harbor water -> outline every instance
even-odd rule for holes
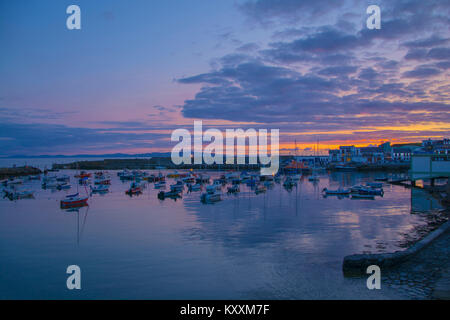
[[[342,273],[342,262],[345,255],[366,252],[389,252],[401,249],[405,233],[411,235],[417,227],[424,225],[438,205],[416,190],[412,200],[410,189],[384,184],[384,196],[371,200],[353,200],[349,197],[322,196],[322,188],[334,189],[370,182],[384,173],[323,173],[319,175],[320,181],[313,183],[304,176],[292,190],[286,190],[281,183],[259,194],[243,183],[239,194],[227,194],[224,186],[222,201],[212,204],[200,203],[201,191],[189,193],[186,187],[181,199],[159,200],[153,183],[149,183],[141,195],[131,197],[125,194],[131,182],[121,182],[115,171],[110,171],[112,182],[110,192],[106,194],[92,194],[88,201],[89,206],[70,210],[61,209],[58,202],[68,193],[89,194],[89,189],[77,185],[73,170],[54,173],[71,175],[71,190],[62,191],[41,189],[41,181],[29,181],[22,187],[36,192],[34,198],[12,201],[6,198],[0,199],[0,299],[263,299],[366,299],[401,298],[396,292],[384,286],[381,290],[367,290],[365,278],[345,278]],[[66,270],[69,265],[78,265],[81,269],[81,290],[68,290],[66,286]],[[209,172],[212,178],[220,176],[221,172]],[[167,189],[175,180],[167,179]]]

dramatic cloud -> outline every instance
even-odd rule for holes
[[[355,131],[361,139],[380,134],[413,137],[418,132],[406,128],[416,126],[424,132],[437,135],[447,134],[450,126],[441,123],[449,123],[448,83],[444,75],[450,64],[450,49],[445,46],[450,38],[448,33],[450,25],[447,14],[450,4],[445,1],[382,1],[382,30],[368,30],[364,24],[365,12],[358,14],[352,11],[348,0],[342,7],[343,11],[333,10],[337,2],[331,1],[327,4],[316,1],[272,1],[259,0],[246,2],[241,8],[249,17],[263,24],[284,20],[284,30],[274,30],[272,39],[278,39],[254,53],[248,51],[248,55],[228,55],[222,59],[214,71],[179,79],[178,82],[204,84],[193,99],[186,100],[182,107],[184,117],[264,123],[279,127],[288,132],[315,133],[321,135],[321,139],[355,139]],[[316,25],[299,26],[299,21],[288,25],[299,16],[317,19]],[[371,128],[364,136],[361,131],[365,128]],[[311,140],[306,135],[299,135],[305,141]],[[348,130],[353,131],[345,134],[336,133]],[[414,78],[422,81],[411,82]],[[382,127],[392,127],[388,131]]]

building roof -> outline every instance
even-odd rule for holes
[[[410,153],[413,151],[409,148],[403,147],[399,147],[397,148],[393,148],[392,152],[395,153]]]

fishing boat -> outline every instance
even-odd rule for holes
[[[375,198],[375,196],[374,195],[362,194],[352,194],[351,199],[361,199],[374,200]]]
[[[77,194],[68,195],[63,199],[60,202],[60,204],[61,208],[78,207],[84,206],[87,205],[88,196],[84,197],[80,196],[79,193],[75,193]]]
[[[34,195],[33,191],[23,190],[17,190],[14,188],[9,188],[3,190],[5,194],[5,197],[7,197],[11,200],[16,200],[23,199],[32,198],[35,196]]]
[[[235,184],[236,185],[232,185],[232,186],[227,188],[227,192],[230,193],[236,193],[240,192],[240,188],[239,185]]]
[[[314,170],[313,173],[311,176],[309,176],[308,180],[311,182],[318,182],[320,180],[316,172]]]
[[[182,181],[185,183],[194,183],[195,181],[195,177],[190,174],[186,177],[182,178]]]
[[[155,189],[165,188],[166,184],[166,182],[164,181],[158,181],[160,182],[156,182],[154,186]]]
[[[81,171],[81,172],[73,177],[77,178],[90,178],[92,174],[85,171]]]
[[[156,176],[154,181],[165,181],[165,176],[160,172],[159,171],[158,176]]]
[[[141,185],[135,182],[132,182],[129,189],[125,192],[126,194],[131,195],[136,194],[140,194],[142,192],[142,188]]]
[[[8,186],[13,185],[23,184],[23,179],[11,179],[13,180],[8,180],[7,183]]]
[[[331,190],[327,188],[325,188],[321,191],[328,195],[347,195],[351,193],[352,192],[348,189],[339,188],[335,190]]]
[[[370,188],[363,188],[359,190],[358,194],[369,195],[377,195],[382,196],[384,195],[384,191],[383,189],[379,189],[368,187]]]
[[[190,192],[197,191],[201,190],[202,185],[197,183],[198,184],[190,184],[188,185],[188,189]]]
[[[42,184],[42,188],[45,189],[57,188],[59,184],[56,180],[56,177],[52,176],[46,176],[48,177],[44,177]]]
[[[236,185],[241,183],[241,179],[239,178],[233,178],[231,182],[232,182],[232,185]]]
[[[206,189],[206,193],[203,193],[201,196],[201,201],[204,203],[208,203],[217,202],[222,200],[221,195],[221,193],[216,190],[214,186],[208,186]]]
[[[265,185],[261,184],[257,184],[255,190],[255,194],[257,194],[261,193],[266,192],[267,189]]]
[[[107,185],[93,185],[95,186],[90,185],[90,188],[91,192],[95,193],[108,192],[109,190],[109,186]]]
[[[201,183],[199,184],[205,183],[209,183],[210,179],[210,176],[201,174],[200,175],[196,177],[196,183]]]
[[[221,179],[215,179],[213,183],[213,185],[218,191],[222,189],[223,183]]]
[[[56,181],[61,182],[66,182],[70,181],[70,176],[66,175],[61,175],[63,176],[58,176],[56,177]]]
[[[361,189],[362,191],[365,187],[361,185],[354,185],[356,186],[352,186],[350,189],[351,193],[359,193]]]
[[[86,185],[84,186],[91,184],[91,182],[90,178],[86,177],[82,178],[81,177],[78,181],[79,185]]]
[[[117,176],[121,177],[122,176],[130,174],[129,170],[125,169],[124,170],[117,172]]]
[[[293,180],[291,181],[298,182],[300,180],[302,175],[300,174],[292,174],[294,175],[290,175],[290,178]]]
[[[63,183],[58,183],[56,187],[59,190],[66,190],[71,188],[71,185],[66,182],[61,182]]]
[[[107,178],[103,176],[103,177],[98,178],[94,180],[94,184],[97,185],[110,185],[111,183],[110,179]]]
[[[163,191],[160,191],[157,196],[158,198],[159,199],[164,200],[166,198],[170,198],[174,199],[181,198],[180,192],[178,191],[171,191],[167,192]]]
[[[224,176],[225,179],[227,180],[231,180],[237,178],[239,178],[239,173],[234,171],[229,171],[231,172],[227,172]]]
[[[184,190],[184,186],[183,182],[179,180],[180,181],[178,181],[174,184],[170,185],[170,190],[172,191],[176,191],[180,192]]]
[[[246,172],[245,171],[241,173],[240,176],[241,181],[244,182],[250,179],[250,175]]]
[[[382,188],[383,184],[384,183],[378,182],[370,182],[366,184],[368,187],[375,188]]]
[[[130,172],[126,172],[119,176],[120,180],[124,181],[125,180],[135,180],[135,178],[136,178],[134,174]]]

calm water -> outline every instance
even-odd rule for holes
[[[111,192],[105,195],[94,194],[89,200],[89,206],[70,212],[59,209],[59,201],[65,194],[76,191],[75,179],[71,178],[72,190],[66,191],[41,190],[39,181],[28,182],[25,188],[36,190],[35,199],[12,201],[0,199],[0,298],[74,298],[211,299],[273,298],[277,299],[398,298],[398,294],[385,287],[381,290],[368,291],[364,278],[344,278],[341,269],[344,255],[367,251],[374,252],[397,250],[402,234],[411,232],[414,227],[425,223],[424,214],[411,214],[411,205],[426,212],[435,205],[422,194],[416,195],[412,202],[410,190],[396,186],[384,185],[385,196],[374,201],[332,197],[323,198],[320,191],[325,187],[349,186],[374,180],[374,175],[349,173],[323,174],[316,185],[304,179],[289,193],[279,183],[265,193],[257,195],[242,184],[240,195],[225,195],[222,202],[206,205],[199,202],[200,192],[184,193],[182,200],[157,200],[157,190],[150,184],[142,195],[130,198],[124,192],[130,184],[121,182],[114,171],[110,171],[112,178]],[[66,267],[73,264],[79,265],[82,271],[82,290],[66,290]],[[59,173],[74,174],[71,170]],[[213,177],[220,173],[209,173]],[[168,179],[168,185],[174,180]]]

